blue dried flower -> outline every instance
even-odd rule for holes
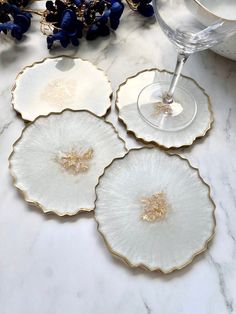
[[[84,0],[67,0],[66,4],[61,0],[55,0],[55,3],[50,0],[46,2],[47,13],[46,16],[46,21],[50,23],[54,26],[53,34],[48,36],[47,41],[49,50],[51,49],[54,42],[59,41],[62,47],[67,47],[69,43],[77,46],[79,44],[79,40],[84,34],[87,40],[93,40],[100,36],[106,36],[110,34],[110,28],[115,30],[119,26],[119,21],[124,9],[124,6],[121,0],[100,0],[96,1]]]
[[[21,40],[23,35],[23,34],[27,32],[31,24],[31,19],[32,15],[31,14],[27,12],[23,12],[21,8],[17,7],[16,5],[9,2],[10,3],[4,3],[0,4],[0,33],[2,32],[6,34],[9,30],[10,32],[12,37],[18,39],[16,40]]]
[[[139,3],[141,4],[137,7],[137,11],[141,14],[146,17],[150,17],[154,15],[154,10],[151,4],[143,3]]]
[[[146,17],[150,17],[154,15],[154,10],[152,4],[151,5],[152,0],[127,0],[128,3],[132,10],[139,12],[142,15]]]
[[[47,37],[48,50],[49,48],[50,50],[54,42],[55,41],[60,41],[62,47],[66,48],[69,44],[71,42],[74,46],[78,46],[79,42],[78,38],[80,38],[82,34],[82,28],[83,26],[81,22],[76,20],[78,19],[77,18],[75,12],[70,9],[65,9],[67,10],[64,10],[61,17],[60,26],[60,30],[55,32],[54,33],[54,34]]]
[[[121,0],[48,0],[46,3],[46,10],[44,13],[45,21],[50,24],[53,28],[52,34],[47,37],[48,48],[51,49],[55,41],[59,42],[61,46],[66,48],[70,43],[75,46],[79,46],[79,39],[84,35],[87,40],[93,40],[100,36],[108,36],[110,33],[110,29],[115,30],[118,28],[122,14],[124,10],[124,5]],[[20,40],[30,27],[32,15],[23,9],[29,2],[29,0],[4,0],[0,2],[0,33],[10,33],[12,37]],[[154,14],[153,8],[151,4],[151,0],[125,0],[129,3],[130,7],[144,16],[149,17]]]

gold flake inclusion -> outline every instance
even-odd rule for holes
[[[76,84],[75,80],[69,79],[55,79],[48,84],[44,90],[41,95],[41,98],[48,103],[52,105],[60,105],[61,103],[65,103],[65,101],[72,101],[75,95],[75,90]]]
[[[65,153],[60,152],[57,157],[56,160],[63,168],[69,172],[74,174],[78,174],[82,172],[86,172],[89,168],[89,162],[93,157],[93,149],[90,148],[83,152],[77,152],[77,151],[73,149],[69,152]]]
[[[172,109],[170,105],[169,104],[165,104],[162,102],[158,102],[154,104],[155,111],[155,115],[156,113],[157,115],[161,113],[167,114],[171,114],[172,113]]]
[[[142,219],[149,222],[153,222],[157,220],[165,217],[169,206],[167,202],[165,193],[163,192],[159,192],[155,194],[154,194],[150,197],[146,197],[142,199],[141,198],[141,203],[145,204],[144,205],[144,210],[141,216]]]

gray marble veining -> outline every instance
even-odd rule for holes
[[[106,314],[110,313],[119,314],[190,314],[221,314],[236,313],[236,240],[236,149],[236,63],[221,57],[209,51],[205,51],[192,56],[184,69],[185,74],[197,80],[211,97],[215,120],[213,128],[205,138],[197,141],[192,147],[181,149],[180,153],[188,158],[193,165],[199,168],[203,178],[211,186],[213,198],[216,204],[216,216],[217,222],[216,235],[208,251],[195,259],[193,263],[184,269],[166,276],[159,273],[151,273],[140,270],[131,270],[108,253],[102,240],[96,229],[96,224],[90,215],[83,214],[72,218],[58,218],[52,215],[44,215],[37,209],[26,204],[13,185],[8,169],[8,158],[14,142],[20,134],[24,124],[12,109],[10,90],[16,76],[22,67],[49,55],[44,36],[39,33],[37,17],[33,19],[33,27],[22,44],[13,44],[10,39],[0,39],[0,211],[0,314],[38,314],[45,313],[66,314]],[[89,43],[83,40],[79,48],[65,50],[58,48],[51,52],[52,55],[66,54],[87,59],[106,71],[111,81],[114,91],[128,77],[143,69],[155,67],[173,70],[177,52],[152,19],[146,19],[126,9],[119,29],[108,38]],[[122,137],[126,139],[129,148],[142,145],[131,136],[127,136],[124,126],[118,122],[113,102],[113,109],[107,118],[116,126]]]

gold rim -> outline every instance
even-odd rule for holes
[[[147,69],[140,71],[134,75],[129,77],[121,84],[120,84],[118,89],[116,92],[116,98],[115,105],[117,109],[118,113],[118,117],[121,122],[125,125],[127,132],[135,136],[136,138],[137,139],[141,141],[145,144],[152,144],[157,145],[161,148],[165,150],[172,149],[178,149],[178,148],[191,146],[196,140],[205,136],[207,132],[211,129],[214,121],[212,107],[211,101],[209,96],[206,92],[195,80],[190,77],[183,75],[181,75],[182,77],[190,80],[195,83],[198,88],[202,91],[207,98],[208,102],[208,109],[210,113],[210,117],[209,122],[207,127],[201,134],[197,135],[196,136],[192,141],[186,144],[184,144],[180,146],[166,146],[163,144],[161,144],[157,141],[151,140],[153,141],[148,141],[141,137],[137,135],[137,133],[133,130],[129,129],[128,125],[127,124],[121,115],[121,110],[118,105],[119,99],[119,93],[122,87],[131,79],[132,79],[145,72],[148,72],[157,71],[161,73],[167,73],[172,75],[174,73],[166,70],[161,70],[157,68],[149,68],[151,69]]]
[[[198,6],[205,10],[206,11],[210,14],[214,16],[215,18],[227,21],[228,22],[235,22],[236,20],[233,20],[221,17],[214,13],[205,6],[198,0],[194,0]]]
[[[13,108],[16,112],[20,114],[21,118],[25,121],[34,121],[37,117],[32,120],[28,120],[28,119],[24,117],[24,112],[22,112],[18,109],[16,109],[15,96],[14,98],[15,91],[17,87],[17,84],[20,78],[24,73],[26,71],[31,68],[40,64],[43,64],[45,61],[50,60],[62,58],[66,58],[74,60],[78,59],[89,63],[99,71],[101,71],[107,80],[108,84],[110,88],[110,97],[109,95],[110,101],[110,105],[101,116],[95,115],[99,117],[105,117],[111,108],[111,104],[113,92],[112,89],[111,82],[105,72],[105,71],[95,65],[91,62],[87,60],[78,57],[74,57],[65,55],[60,55],[58,56],[52,56],[43,58],[42,60],[36,61],[31,64],[24,67],[23,68],[16,76],[14,83],[11,89],[11,103]],[[58,111],[54,112],[53,111],[49,113],[59,113],[62,111]],[[87,109],[77,109],[73,111],[80,110],[85,110],[90,111]],[[66,108],[62,110],[63,111],[67,109],[72,109],[70,108]],[[42,116],[44,115],[40,115],[38,116]]]
[[[168,274],[176,270],[180,270],[188,265],[193,262],[194,258],[198,255],[204,252],[208,247],[209,242],[212,240],[215,234],[216,225],[216,221],[215,214],[216,206],[211,196],[211,190],[209,185],[205,182],[201,176],[198,168],[192,166],[189,160],[177,154],[171,154],[168,152],[164,151],[162,152],[166,154],[170,157],[176,157],[188,163],[189,167],[193,169],[197,174],[200,180],[208,189],[208,197],[213,206],[212,216],[213,222],[213,226],[210,237],[207,239],[200,250],[194,253],[188,261],[182,265],[175,267],[168,271],[164,271],[163,269],[159,268],[151,269],[146,265],[141,263],[139,264],[132,264],[129,259],[121,254],[114,251],[105,236],[100,229],[99,223],[96,217],[96,203],[98,198],[97,191],[97,187],[99,186],[101,178],[105,175],[106,170],[112,166],[115,161],[119,160],[123,160],[130,152],[148,149],[148,150],[153,149],[158,149],[153,147],[144,147],[140,148],[130,149],[123,157],[115,158],[104,170],[103,174],[99,178],[99,180],[95,190],[96,195],[94,215],[94,218],[97,224],[97,229],[99,233],[102,237],[107,248],[113,256],[117,257],[130,267],[135,268],[139,267],[145,270],[152,271],[159,271],[164,274]]]
[[[135,3],[131,0],[126,0],[126,1],[129,6],[133,11],[137,11],[138,5],[139,4]]]
[[[123,144],[125,152],[129,151],[128,150],[126,146],[126,142],[121,138],[118,132],[114,126],[111,122],[107,121],[102,117],[100,117],[95,114],[94,113],[87,110],[80,110],[64,109],[63,111],[54,113],[55,112],[52,112],[47,115],[41,115],[37,117],[34,121],[28,123],[23,129],[19,138],[14,142],[12,151],[8,158],[9,170],[11,175],[13,179],[13,184],[23,196],[24,200],[28,203],[34,205],[39,208],[45,213],[54,213],[59,216],[73,216],[78,213],[83,212],[89,212],[94,210],[94,208],[80,208],[72,212],[67,212],[61,213],[59,212],[55,209],[50,209],[45,207],[45,206],[38,202],[32,199],[28,196],[26,191],[17,186],[17,179],[13,173],[12,168],[11,159],[15,153],[15,148],[20,141],[23,137],[26,129],[37,121],[38,119],[43,118],[47,118],[52,115],[62,115],[65,111],[74,112],[86,112],[90,114],[99,119],[104,121],[104,123],[109,124],[113,129],[117,137]],[[94,188],[94,190],[98,183],[99,177],[98,178],[97,183]]]

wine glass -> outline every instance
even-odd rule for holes
[[[156,128],[163,131],[177,131],[185,128],[192,123],[197,113],[198,107],[198,101],[193,95],[194,93],[180,84],[177,85],[183,66],[191,54],[195,52],[204,50],[210,48],[215,45],[220,43],[236,32],[236,21],[225,19],[215,15],[208,26],[202,24],[193,10],[191,4],[196,0],[153,0],[153,4],[156,18],[161,28],[170,40],[177,48],[178,52],[177,63],[171,80],[169,82],[163,72],[163,80],[160,79],[142,89],[138,96],[137,105],[139,113],[144,120],[151,125]],[[224,0],[221,5],[226,5],[228,0]],[[235,2],[235,11],[236,9],[236,0]]]

